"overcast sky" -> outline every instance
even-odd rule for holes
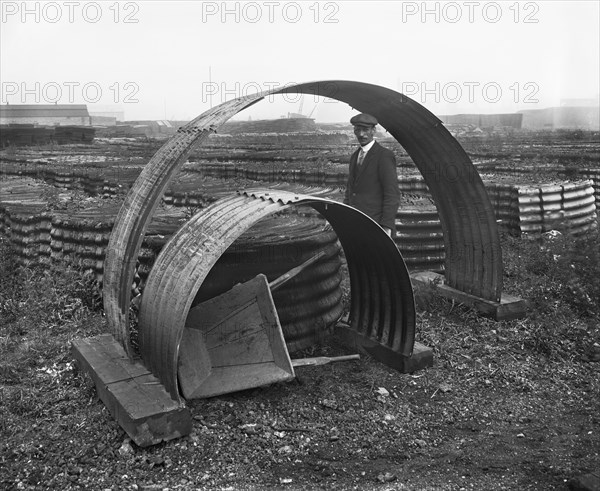
[[[506,1],[423,2],[419,1],[300,1],[214,2],[176,1],[94,2],[79,1],[37,2],[1,1],[0,66],[3,103],[87,103],[90,111],[121,109],[127,119],[192,119],[210,107],[231,98],[282,85],[319,80],[352,80],[378,84],[404,93],[438,115],[474,112],[499,113],[558,106],[565,99],[598,99],[600,80],[600,1],[579,1]],[[240,119],[270,118],[301,110],[320,121],[346,121],[354,111],[343,103],[290,95],[262,102],[238,115]]]

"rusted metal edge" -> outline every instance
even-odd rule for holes
[[[135,264],[146,231],[153,215],[170,181],[183,164],[191,152],[222,124],[235,114],[257,102],[263,97],[265,93],[226,102],[207,111],[183,127],[160,148],[144,168],[127,195],[116,219],[107,250],[104,273],[104,307],[108,322],[114,336],[124,347],[129,356],[133,356],[129,337],[129,319],[130,289],[133,279]]]
[[[193,217],[168,241],[159,255],[148,277],[140,308],[139,337],[142,358],[148,367],[159,379],[174,398],[180,399],[177,378],[179,348],[189,309],[206,276],[222,254],[234,241],[260,219],[291,206],[311,206],[325,217],[336,232],[344,249],[350,274],[353,303],[357,303],[350,320],[351,328],[403,356],[410,356],[414,345],[415,327],[415,309],[412,285],[406,265],[394,243],[372,219],[352,207],[330,200],[287,192],[265,189],[241,192],[238,196],[219,200]]]
[[[347,103],[357,110],[373,114],[380,122],[404,147],[420,170],[436,204],[444,233],[446,256],[446,281],[449,286],[492,301],[499,301],[502,289],[502,262],[498,231],[492,206],[482,181],[466,153],[438,119],[425,108],[402,94],[380,86],[350,81],[317,81],[280,88],[228,101],[210,109],[183,127],[153,156],[130,190],[117,217],[109,245],[104,275],[104,306],[109,325],[114,335],[124,346],[128,354],[132,355],[128,329],[130,292],[136,260],[149,221],[172,177],[179,169],[190,153],[231,117],[271,94],[300,93],[332,98]]]

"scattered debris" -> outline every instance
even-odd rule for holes
[[[375,392],[380,395],[384,397],[385,397],[389,396],[389,391],[386,389],[382,387],[379,387]]]
[[[387,483],[395,481],[398,477],[394,474],[389,472],[385,472],[384,474],[379,474],[377,477],[377,481],[381,482],[382,483]]]
[[[122,444],[119,449],[119,454],[122,456],[129,456],[133,454],[134,452],[133,448],[130,442],[132,441],[128,438],[125,438]]]
[[[443,383],[439,385],[438,388],[442,393],[446,393],[451,391],[452,389],[452,387],[447,383]]]

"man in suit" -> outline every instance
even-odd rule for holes
[[[377,119],[369,114],[360,113],[349,120],[354,127],[354,132],[361,147],[351,155],[349,173],[345,194],[344,203],[353,206],[367,215],[377,222],[391,238],[395,236],[395,219],[400,200],[397,179],[395,156],[392,152],[379,144],[374,140],[375,128],[378,123]]]

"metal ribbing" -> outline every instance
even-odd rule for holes
[[[383,233],[380,227],[364,214],[348,206],[337,203],[332,205],[324,200],[312,200],[310,205],[322,214],[329,222],[337,233],[345,253],[351,284],[350,326],[357,332],[407,357],[412,353],[415,331],[415,310],[411,283],[408,271],[402,257],[393,240]]]
[[[252,98],[241,98],[226,102],[206,112],[179,130],[177,134],[165,143],[150,160],[130,190],[118,214],[108,247],[104,273],[104,307],[108,322],[115,338],[119,340],[129,355],[133,354],[129,339],[128,325],[129,318],[130,286],[133,280],[135,264],[145,232],[152,216],[173,176],[179,169],[190,153],[223,123],[243,109],[258,101],[262,96],[258,95]]]
[[[528,233],[539,234],[555,228],[568,231],[575,235],[584,233],[595,228],[597,215],[593,186],[591,180],[554,185],[530,186],[499,184],[489,185],[489,189],[494,201],[497,215],[501,222],[501,227],[515,234]]]
[[[446,283],[455,288],[489,300],[499,301],[502,289],[502,264],[500,244],[493,208],[482,181],[466,153],[437,117],[411,99],[394,91],[378,86],[347,81],[329,81],[301,84],[281,91],[291,93],[303,92],[329,97],[346,102],[358,110],[373,114],[384,128],[403,146],[421,172],[431,192],[437,207],[444,232],[446,255]]]
[[[434,206],[422,206],[413,208],[399,208],[396,217],[396,236],[395,240],[410,271],[428,271],[443,272],[445,263],[444,238],[438,214]]]
[[[149,368],[161,381],[174,398],[179,399],[177,385],[177,366],[179,345],[188,312],[203,280],[219,257],[233,242],[240,235],[256,221],[284,207],[281,203],[271,203],[266,206],[259,202],[242,196],[220,201],[202,211],[185,224],[167,243],[159,255],[148,278],[141,304],[139,322],[140,349],[142,357]]]
[[[349,104],[358,110],[371,113],[377,117],[381,123],[405,148],[423,175],[435,201],[443,228],[447,258],[446,269],[446,282],[451,286],[489,300],[499,301],[502,288],[502,264],[498,233],[492,207],[482,182],[466,153],[435,116],[414,101],[392,90],[374,85],[348,81],[322,81],[295,85],[226,102],[209,110],[185,126],[158,151],[143,170],[128,194],[118,216],[109,247],[105,269],[104,305],[109,325],[128,353],[132,353],[128,337],[129,286],[132,282],[135,263],[148,222],[174,173],[179,169],[191,151],[229,118],[270,94],[303,93],[332,98]]]
[[[330,200],[268,190],[256,190],[231,198],[224,198],[198,213],[167,242],[157,259],[147,281],[140,309],[139,328],[140,351],[145,362],[174,398],[180,399],[177,382],[178,351],[188,313],[205,277],[219,258],[234,241],[260,219],[293,205],[309,205],[316,209],[329,221],[336,232],[345,251],[349,269],[358,273],[360,284],[351,283],[352,291],[356,288],[360,296],[357,316],[351,320],[351,326],[366,336],[406,356],[411,354],[414,342],[415,320],[414,300],[409,275],[401,256],[394,243],[374,221],[353,208]],[[373,275],[370,271],[379,271],[382,275]],[[366,331],[368,322],[372,330]]]

